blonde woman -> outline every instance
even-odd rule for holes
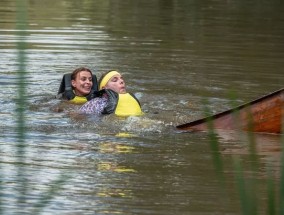
[[[99,115],[110,114],[114,113],[118,116],[139,116],[143,114],[140,103],[136,97],[132,94],[126,91],[126,85],[124,80],[121,74],[118,71],[112,70],[102,75],[99,81],[99,90],[96,94],[97,97],[85,103],[80,109],[80,113],[91,114],[95,114]]]

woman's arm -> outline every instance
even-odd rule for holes
[[[103,110],[107,104],[107,98],[105,97],[97,97],[87,102],[79,109],[80,113],[89,114],[94,114],[101,115]]]

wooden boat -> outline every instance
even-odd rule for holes
[[[282,89],[267,95],[248,103],[226,111],[219,113],[215,115],[180,125],[176,126],[177,130],[190,131],[201,131],[208,130],[209,125],[212,125],[214,129],[230,130],[234,130],[239,129],[246,131],[280,134],[284,131],[282,131],[282,126],[284,118],[284,87]]]

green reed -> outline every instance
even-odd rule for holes
[[[280,198],[279,202],[280,208],[280,214],[283,215],[284,213],[284,149],[283,151],[284,147],[284,136],[283,134],[281,144],[282,148],[281,162],[280,166],[281,164],[281,171],[280,188]],[[283,126],[282,127],[282,134],[284,130],[284,126]],[[282,119],[282,126],[284,122],[283,121],[284,121],[283,117]]]
[[[17,154],[18,162],[17,160],[18,166],[17,177],[22,183],[20,187],[19,193],[18,204],[25,202],[25,198],[28,184],[24,176],[25,174],[25,145],[26,147],[25,140],[25,133],[26,135],[25,128],[25,111],[27,106],[26,101],[26,71],[25,67],[26,57],[25,53],[26,47],[25,37],[26,37],[27,22],[26,5],[25,6],[26,1],[22,1],[18,0],[17,3],[17,30],[19,39],[17,44],[18,52],[18,72],[17,70],[18,81],[17,85],[18,89],[18,96],[16,101],[17,123],[17,137],[18,141],[17,146]]]
[[[272,172],[270,168],[269,168],[267,172],[268,177],[267,188],[267,193],[268,191],[267,197],[268,201],[267,214],[272,215],[276,214],[276,210],[275,195],[275,181],[274,183]]]
[[[233,156],[233,167],[235,178],[235,182],[237,186],[237,190],[239,194],[239,198],[241,206],[241,211],[243,215],[252,215],[260,213],[258,208],[259,204],[258,193],[257,172],[260,166],[260,162],[258,158],[256,147],[257,143],[253,132],[245,132],[248,137],[249,161],[249,166],[242,163],[240,156]],[[284,138],[281,134],[281,143],[282,147],[281,154],[281,160],[280,167],[281,165],[280,188],[279,196],[276,187],[276,181],[272,173],[271,167],[268,166],[267,177],[267,204],[266,206],[267,214],[272,215],[279,214],[284,215],[284,153],[283,155]],[[222,185],[222,189],[226,189],[226,181],[224,172],[223,167],[223,162],[219,148],[220,143],[219,143],[216,130],[214,128],[213,123],[213,119],[210,115],[209,107],[207,109],[207,102],[205,102],[204,107],[205,107],[204,111],[206,116],[208,119],[208,135],[210,143],[210,150],[211,148],[213,162],[217,176]],[[235,94],[231,94],[230,98],[233,101],[231,105],[234,107],[238,106],[235,104],[236,98]],[[244,167],[249,168],[250,176],[246,176],[245,173]],[[236,119],[239,113],[239,112],[236,108],[233,113]],[[253,125],[249,119],[249,128],[251,129]],[[239,136],[240,138],[243,135],[240,131]],[[238,123],[237,119],[235,123]],[[252,119],[252,116],[249,117]],[[283,134],[283,127],[282,132]]]
[[[220,151],[217,134],[215,133],[214,128],[212,114],[211,116],[210,109],[206,106],[208,106],[208,102],[205,100],[203,101],[204,105],[204,110],[205,116],[208,120],[207,119],[208,127],[208,136],[210,140],[210,147],[212,154],[213,163],[215,167],[218,178],[222,186],[223,185],[224,186],[225,185],[225,181],[223,164],[221,156]]]
[[[29,184],[26,178],[26,166],[28,165],[26,159],[27,158],[26,151],[27,146],[26,139],[26,123],[25,112],[27,109],[27,98],[26,85],[28,82],[27,78],[26,63],[26,55],[27,45],[26,41],[28,25],[27,13],[28,9],[28,0],[17,0],[16,3],[17,13],[16,22],[18,42],[17,43],[18,54],[17,87],[16,111],[17,115],[17,124],[16,128],[17,138],[17,142],[16,146],[17,152],[16,158],[17,156],[17,181],[19,189],[18,191],[17,202],[20,211],[24,211],[25,206],[29,204],[27,201],[28,192],[33,189]],[[61,174],[58,179],[50,183],[53,184],[46,192],[41,193],[40,197],[37,203],[33,204],[33,211],[29,214],[40,214],[44,208],[62,187],[64,183],[67,179],[67,175]],[[0,214],[5,214],[4,207],[3,198],[3,194],[2,192],[4,188],[0,182]],[[0,170],[1,172],[1,165]]]

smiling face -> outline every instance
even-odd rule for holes
[[[93,85],[92,78],[92,74],[88,71],[81,71],[79,72],[78,72],[75,78],[76,79],[71,81],[71,82],[74,89],[75,95],[80,96],[85,96],[89,94]]]
[[[116,92],[121,94],[126,93],[126,88],[125,83],[123,77],[119,74],[114,74],[116,75],[112,76],[104,87],[106,89],[110,89]]]

